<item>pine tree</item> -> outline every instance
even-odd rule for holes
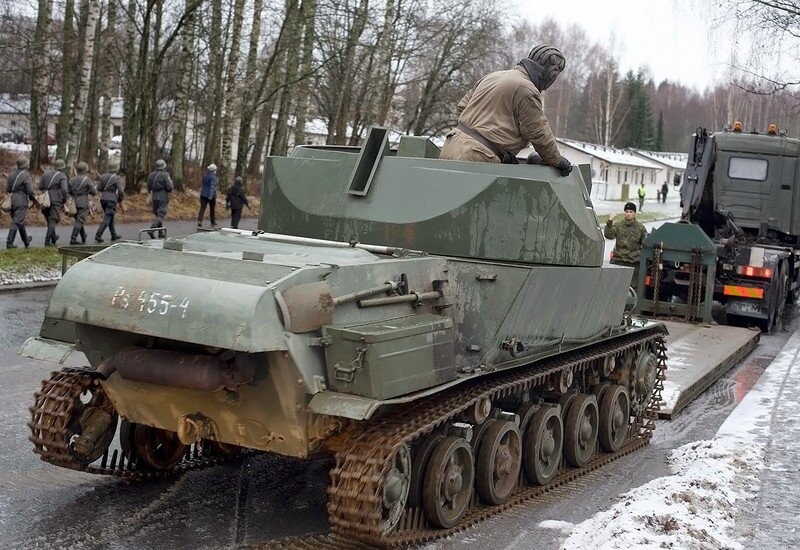
[[[646,84],[643,73],[640,71],[635,75],[630,71],[627,76],[628,100],[631,109],[627,121],[627,141],[624,145],[628,147],[648,149],[654,147],[654,133],[650,99],[646,88]]]
[[[663,111],[659,111],[659,116],[657,124],[655,141],[654,148],[655,151],[664,151],[664,124]]]

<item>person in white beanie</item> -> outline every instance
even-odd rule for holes
[[[218,181],[217,173],[217,166],[212,163],[207,168],[203,176],[200,197],[200,207],[197,222],[198,227],[202,227],[203,220],[206,208],[209,205],[211,227],[216,227],[216,222],[215,211]]]

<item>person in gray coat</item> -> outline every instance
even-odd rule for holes
[[[168,211],[169,195],[174,189],[173,183],[169,174],[166,170],[166,162],[160,158],[155,164],[155,170],[149,174],[147,182],[147,188],[148,192],[152,193],[152,208],[155,218],[150,227],[153,228],[164,228],[163,220],[166,216]],[[164,232],[150,232],[148,233],[151,239],[155,238],[154,233],[158,233],[159,237],[163,237]]]
[[[64,172],[65,167],[65,163],[62,159],[57,159],[54,164],[52,169],[44,173],[39,183],[39,189],[42,191],[47,190],[50,200],[50,207],[41,209],[47,222],[47,230],[44,242],[45,246],[55,246],[59,236],[56,232],[56,227],[60,220],[60,214],[68,195],[67,182],[67,178]]]
[[[80,162],[76,165],[77,175],[70,179],[68,185],[69,194],[75,199],[76,215],[70,241],[70,244],[74,245],[79,244],[77,239],[80,235],[82,244],[86,243],[86,233],[84,227],[86,217],[89,212],[89,201],[88,196],[97,194],[94,184],[91,178],[88,174],[88,165],[84,162]]]
[[[8,233],[6,247],[10,249],[17,248],[14,242],[18,231],[25,248],[29,247],[32,237],[28,236],[25,227],[25,220],[30,201],[35,198],[32,180],[31,176],[27,169],[29,165],[28,158],[20,157],[16,161],[17,169],[9,173],[6,191],[11,194],[11,213],[12,221]]]
[[[114,219],[118,203],[124,199],[124,194],[120,177],[117,173],[118,167],[110,165],[108,171],[100,176],[96,191],[101,192],[100,202],[104,213],[104,217],[95,235],[95,242],[99,243],[103,242],[102,236],[107,227],[110,230],[111,240],[115,241],[121,238],[116,231],[114,223]]]

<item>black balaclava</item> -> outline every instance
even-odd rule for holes
[[[520,60],[518,64],[522,66],[526,71],[533,84],[542,92],[551,86],[557,77],[565,67],[565,59],[563,55],[556,47],[549,45],[540,45],[534,47],[530,52],[527,58]]]

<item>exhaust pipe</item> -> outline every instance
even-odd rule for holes
[[[137,348],[129,348],[119,352],[102,363],[97,371],[105,380],[116,371],[124,379],[133,381],[207,392],[215,392],[225,389],[234,391],[243,384],[253,379],[255,369],[251,362],[237,359],[230,363],[225,363],[218,356],[181,353],[172,351]]]

